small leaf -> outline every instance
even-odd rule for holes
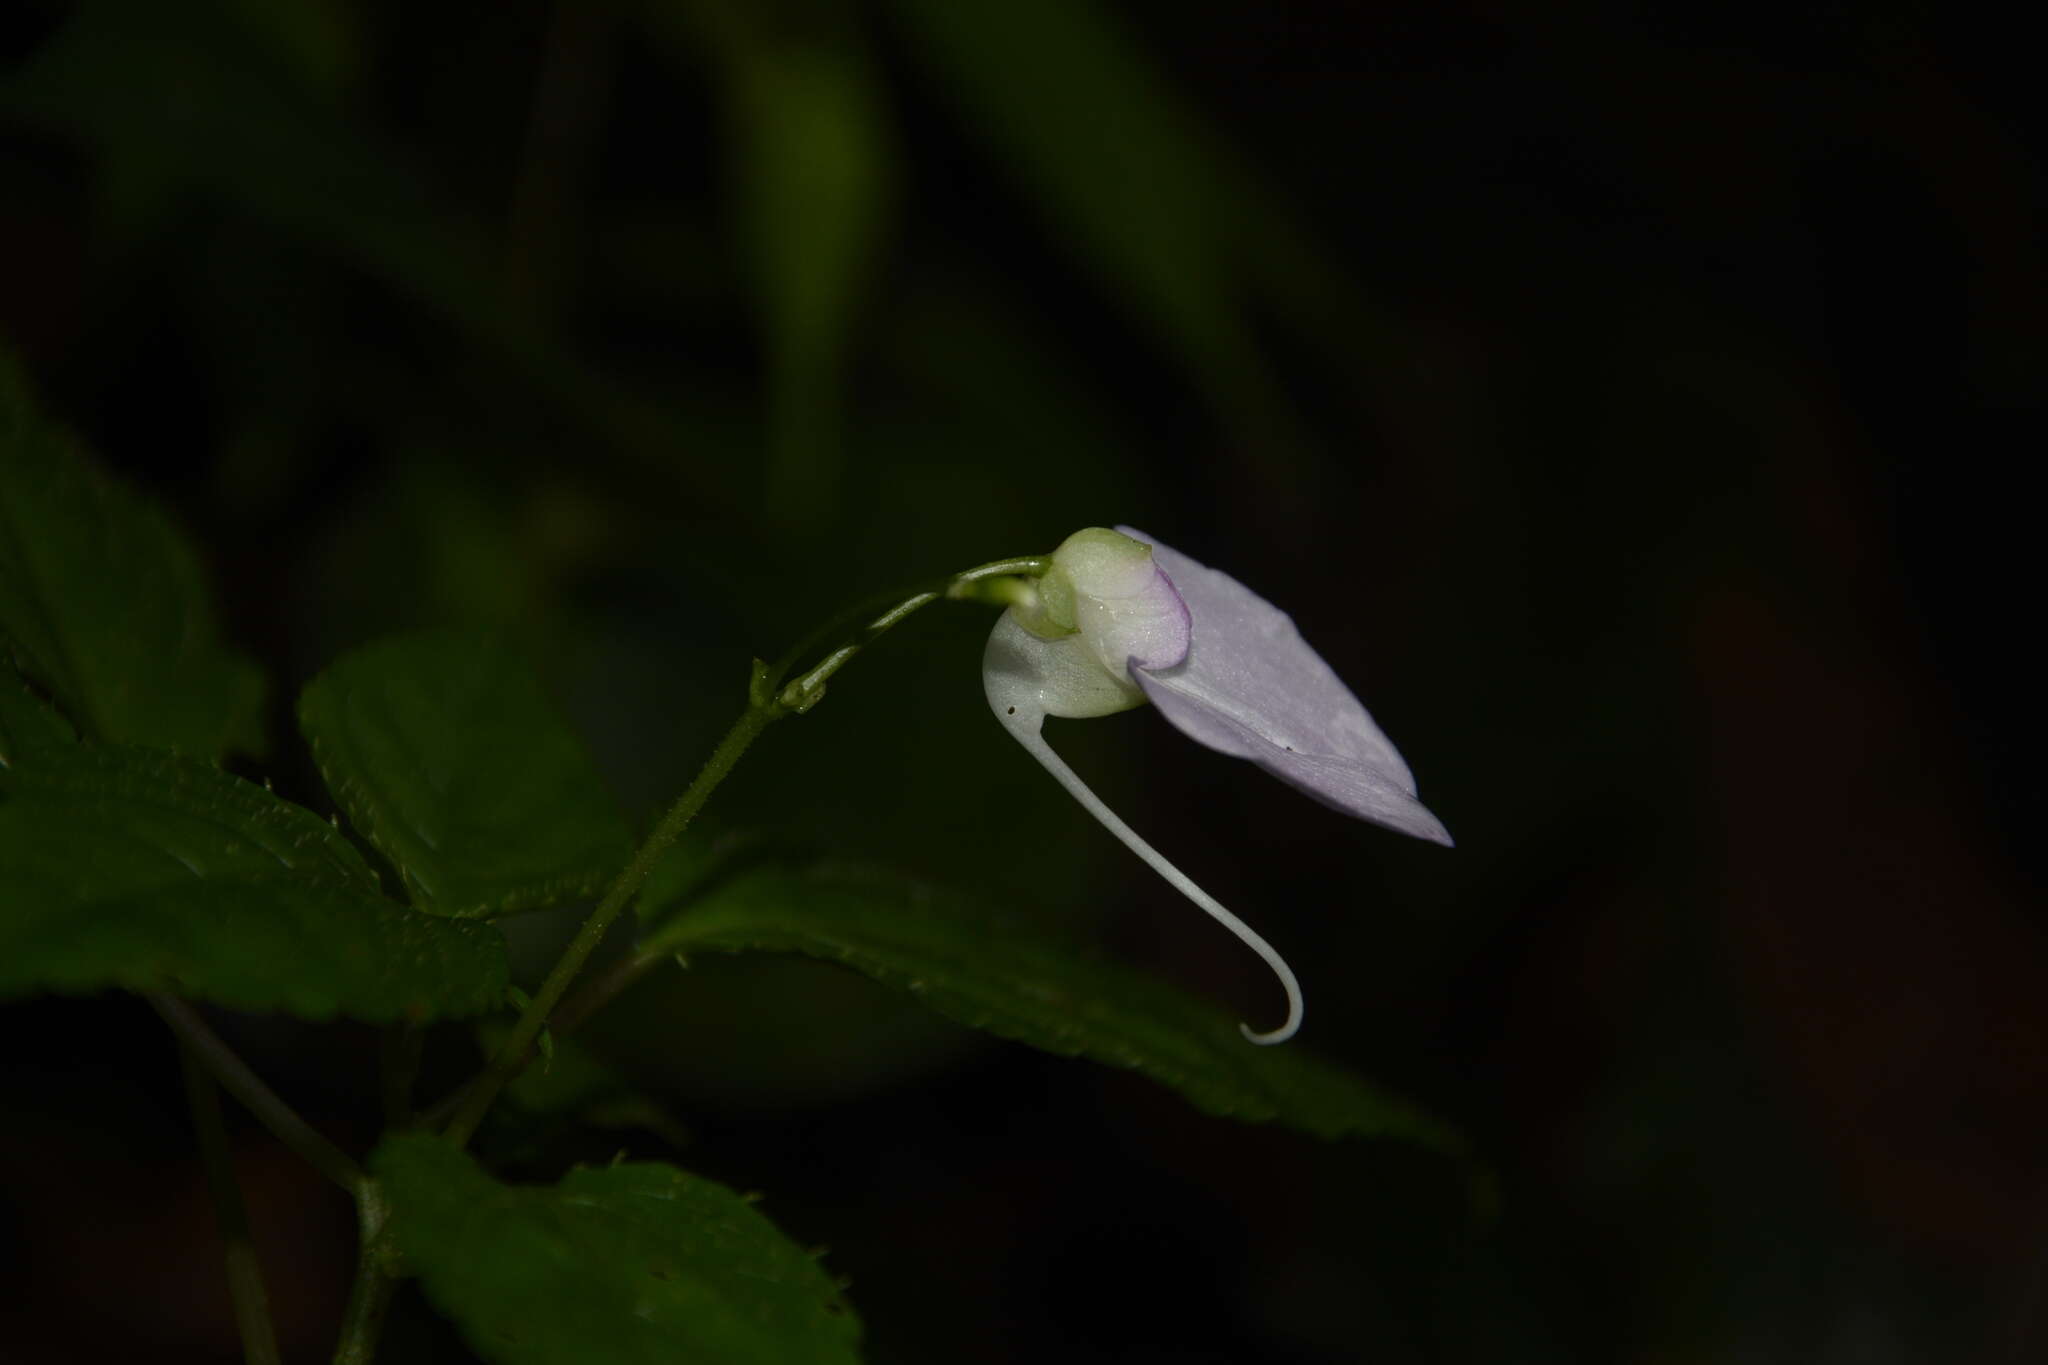
[[[1228,1015],[1168,985],[1078,951],[1021,922],[923,885],[883,873],[825,863],[803,868],[771,867],[752,870],[717,885],[642,944],[642,954],[763,951],[797,953],[842,964],[915,997],[961,1023],[1052,1052],[1134,1069],[1176,1090],[1204,1111],[1251,1121],[1273,1121],[1325,1138],[1368,1135],[1402,1138],[1456,1154],[1465,1151],[1462,1139],[1439,1120],[1294,1046],[1261,1049],[1247,1044]]]
[[[573,1171],[553,1188],[500,1185],[469,1158],[434,1138],[414,1136],[389,1139],[373,1157],[372,1168],[387,1186],[395,1242],[432,1302],[455,1321],[476,1353],[499,1365],[622,1365],[679,1361],[782,1365],[857,1361],[859,1323],[820,1264],[732,1190],[664,1164],[638,1163]]]
[[[535,1113],[557,1113],[579,1109],[599,1100],[613,1097],[626,1089],[624,1083],[584,1045],[574,1039],[565,1039],[543,1052],[541,1059],[527,1067],[506,1087],[505,1097],[519,1107]],[[511,1030],[510,1025],[493,1022],[477,1026],[477,1038],[484,1062],[490,1060]]]
[[[549,700],[523,658],[487,637],[457,632],[431,632],[388,639],[345,656],[307,686],[299,702],[299,722],[328,785],[356,827],[398,868],[418,908],[446,916],[483,917],[545,907],[595,895],[630,854],[629,830],[584,750]]]
[[[523,1070],[504,1090],[503,1104],[491,1114],[492,1127],[509,1129],[524,1141],[518,1150],[527,1151],[534,1136],[561,1131],[572,1125],[610,1129],[638,1129],[653,1133],[677,1149],[689,1144],[688,1128],[673,1114],[637,1090],[595,1052],[574,1037],[565,1037],[554,1043],[552,1054]],[[511,1030],[510,1022],[488,1021],[475,1026],[482,1061],[488,1061]],[[505,1150],[501,1140],[492,1150]]]
[[[381,1021],[475,1014],[496,1006],[506,985],[505,950],[498,933],[408,911],[374,894],[375,877],[347,841],[315,815],[203,763],[151,750],[73,746],[38,750],[0,775],[0,998],[41,990],[170,989],[232,1007]]]
[[[161,512],[94,466],[62,431],[36,413],[12,364],[0,355],[0,652],[10,652],[21,672],[45,689],[83,733],[97,739],[148,744],[207,756],[260,748],[262,679],[254,664],[221,646],[195,555]]]

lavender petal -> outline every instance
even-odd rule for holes
[[[1188,606],[1193,629],[1187,658],[1172,668],[1149,670],[1132,661],[1131,676],[1168,721],[1201,745],[1248,760],[1334,809],[1445,846],[1453,842],[1441,822],[1416,799],[1415,781],[1406,763],[1355,695],[1302,637],[1289,616],[1232,578],[1200,564],[1130,527],[1116,529],[1152,546],[1156,561]]]

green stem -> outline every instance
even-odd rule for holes
[[[585,980],[564,998],[548,1022],[547,1029],[558,1041],[571,1035],[592,1015],[605,1006],[667,957],[664,952],[648,956],[639,948],[617,958]],[[470,1086],[455,1091],[419,1115],[419,1125],[430,1130],[445,1124],[468,1098]],[[513,1063],[514,1078],[532,1061],[538,1049],[531,1045]]]
[[[234,1173],[217,1085],[193,1047],[180,1041],[179,1050],[186,1091],[224,1252],[228,1284],[245,1361],[250,1365],[280,1365],[281,1358],[269,1312],[266,1291],[250,1233],[244,1205]]]
[[[756,738],[787,711],[767,694],[768,666],[757,661],[750,704],[714,751],[694,781],[675,802],[618,877],[552,969],[483,1073],[472,1083],[444,1134],[458,1149],[466,1144],[501,1089],[522,1067],[554,1007],[617,916],[640,889],[663,854],[672,846]]]
[[[778,688],[795,665],[825,642],[853,632],[863,644],[923,605],[942,597],[958,600],[979,597],[991,579],[1003,576],[1039,577],[1049,570],[1052,560],[1044,556],[1022,556],[994,561],[912,589],[874,597],[838,615],[803,638],[780,659],[770,673],[770,685]],[[869,618],[879,612],[880,616],[871,622]]]
[[[637,949],[612,961],[565,997],[547,1022],[547,1030],[557,1041],[570,1036],[591,1016],[637,980],[660,959],[644,960]],[[440,1128],[449,1121],[467,1099],[471,1087],[466,1086],[453,1092],[418,1115],[418,1125],[429,1130]],[[516,1078],[532,1060],[538,1049],[530,1045],[513,1063],[512,1075]]]
[[[564,1002],[554,1021],[558,1037],[568,1036],[593,1014],[609,1003],[640,978],[653,963],[644,960],[637,949],[616,959],[585,983]]]
[[[783,715],[804,713],[822,697],[827,680],[875,639],[926,605],[942,599],[1011,603],[1027,590],[1014,579],[1041,576],[1052,567],[1049,556],[1019,556],[987,563],[943,579],[890,605],[786,687],[782,680],[818,641],[866,617],[871,606],[807,638],[772,668],[756,659],[745,711],[614,882],[551,970],[485,1068],[452,1102],[455,1109],[443,1135],[458,1148],[465,1146],[501,1090],[527,1064],[558,1003],[614,921],[643,886],[651,872],[758,736]],[[635,954],[632,967],[606,974],[601,993],[574,1013],[576,1023],[652,965]]]
[[[358,1196],[359,1242],[358,1262],[333,1365],[372,1365],[383,1323],[398,1282],[393,1254],[384,1234],[389,1211],[379,1185],[373,1181],[364,1181]]]
[[[347,1154],[315,1130],[265,1084],[186,1002],[163,993],[147,992],[145,998],[218,1084],[234,1097],[281,1142],[354,1197],[364,1181],[364,1173]]]

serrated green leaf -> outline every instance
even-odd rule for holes
[[[432,1302],[455,1321],[476,1353],[499,1365],[635,1365],[686,1361],[714,1365],[795,1365],[858,1360],[859,1323],[816,1258],[781,1234],[750,1202],[719,1184],[663,1164],[639,1163],[573,1171],[554,1187],[512,1187],[493,1180],[474,1161],[435,1138],[415,1136],[388,1139],[372,1158],[372,1169],[385,1183],[395,1241]]]
[[[77,745],[35,750],[0,776],[0,998],[42,990],[167,989],[236,1008],[283,1011],[309,1018],[422,1019],[479,1013],[500,1003],[507,978],[503,938],[487,927],[458,924],[404,909],[374,894],[375,878],[347,840],[311,813],[205,764],[158,751]]]
[[[398,868],[419,908],[443,915],[477,918],[545,907],[597,894],[630,854],[630,832],[589,758],[522,657],[486,636],[460,632],[429,632],[387,639],[345,656],[307,686],[300,699],[299,722],[327,783],[351,821]]]
[[[262,676],[251,662],[221,646],[196,557],[161,512],[94,466],[65,434],[36,412],[11,362],[0,355],[0,643],[25,675],[44,688],[86,735],[103,740],[148,744],[212,757],[230,748],[260,749]]]
[[[1229,1016],[1181,991],[1062,943],[1026,923],[893,874],[823,863],[805,867],[756,867],[714,886],[643,943],[642,953],[781,951],[835,961],[907,993],[961,1023],[1052,1052],[1136,1070],[1170,1087],[1204,1111],[1251,1121],[1272,1121],[1325,1138],[1384,1135],[1462,1154],[1464,1143],[1455,1132],[1410,1103],[1324,1062],[1297,1044],[1269,1048],[1248,1045]]]
[[[88,825],[117,830],[124,839],[152,853],[139,865],[109,856],[80,871],[95,895],[156,885],[158,880],[134,869],[168,861],[202,881],[246,881],[280,878],[368,895],[378,894],[377,878],[351,843],[330,823],[267,790],[203,762],[159,750],[125,746],[77,745],[31,751],[25,760],[0,770],[0,803],[34,806]]]
[[[167,990],[237,1009],[282,1012],[313,1020],[344,1017],[380,1024],[470,1015],[488,1008],[507,979],[502,939],[486,926],[434,918],[380,900],[291,883],[189,883],[84,901],[58,893],[40,902],[44,913],[24,932],[8,936],[0,969],[0,998],[41,992],[84,993],[106,989]],[[0,857],[11,857],[22,843],[49,839],[62,848],[73,830],[60,823],[0,810]],[[78,841],[70,848],[91,857],[102,847]]]

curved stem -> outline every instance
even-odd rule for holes
[[[376,1353],[384,1319],[398,1283],[393,1253],[386,1240],[385,1227],[389,1212],[379,1183],[366,1180],[358,1194],[359,1245],[357,1268],[334,1357],[334,1365],[371,1365]]]
[[[1050,569],[1052,560],[1045,556],[1022,556],[993,561],[961,572],[901,595],[888,594],[838,617],[794,646],[770,673],[770,685],[780,687],[784,678],[819,642],[852,630],[852,635],[799,678],[779,691],[782,704],[800,712],[821,697],[825,681],[869,643],[922,607],[940,599],[969,600],[988,595],[994,579],[1041,576]],[[878,607],[884,608],[868,620]]]
[[[267,1295],[247,1221],[246,1211],[233,1168],[216,1082],[192,1046],[180,1040],[179,1053],[187,1095],[222,1243],[235,1319],[247,1365],[280,1365],[280,1354],[268,1307]]]
[[[1056,753],[1042,735],[1043,712],[1030,707],[1020,695],[1015,706],[996,706],[997,717],[1025,749],[1098,821],[1174,887],[1254,951],[1276,974],[1286,994],[1289,1012],[1281,1027],[1261,1034],[1240,1023],[1239,1028],[1247,1040],[1264,1046],[1287,1041],[1300,1029],[1304,1012],[1303,998],[1295,975],[1283,958],[1263,938],[1181,872],[1110,810]]]
[[[342,1150],[312,1128],[247,1066],[186,1002],[161,992],[146,992],[144,997],[218,1083],[241,1103],[274,1136],[354,1197],[366,1178],[358,1165]]]

